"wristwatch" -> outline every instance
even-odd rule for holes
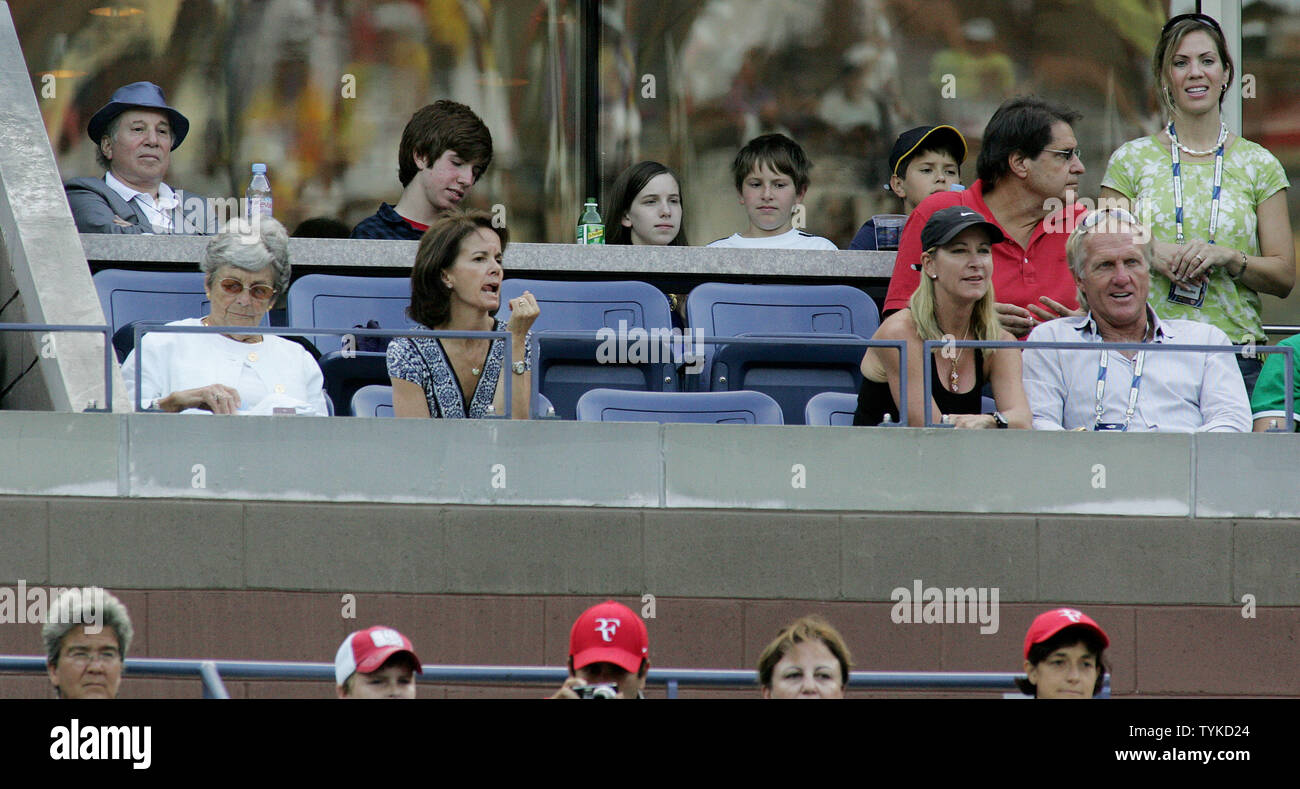
[[[1006,429],[1010,426],[1007,420],[1000,412],[996,411],[992,414],[997,429]]]
[[[522,375],[528,370],[525,362],[521,360],[513,363],[511,369],[517,375]]]

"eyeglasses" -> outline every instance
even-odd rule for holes
[[[75,648],[68,651],[63,658],[77,665],[89,665],[97,659],[101,660],[107,665],[116,664],[121,658],[120,653],[113,649],[106,649],[94,652],[87,649]]]
[[[1068,150],[1048,149],[1044,148],[1043,151],[1054,153],[1061,157],[1063,161],[1069,162],[1072,158],[1078,158],[1081,162],[1082,154],[1082,148],[1076,148]]]
[[[276,289],[266,284],[257,283],[248,288],[253,299],[260,301],[269,301],[276,295]],[[221,279],[219,284],[226,293],[236,297],[245,289],[244,283],[234,278]]]
[[[1199,13],[1187,13],[1174,16],[1167,21],[1163,27],[1161,33],[1162,37],[1172,26],[1181,21],[1191,19],[1199,22],[1213,29],[1222,36],[1222,31],[1218,22],[1210,16]]]

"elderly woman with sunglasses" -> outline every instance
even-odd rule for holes
[[[122,368],[128,394],[135,403],[134,365],[141,364],[140,406],[170,412],[210,412],[216,414],[271,414],[328,415],[323,390],[323,374],[314,359],[301,345],[281,337],[236,331],[231,333],[149,333],[142,337],[140,346],[127,357]],[[205,276],[210,312],[207,316],[176,321],[167,325],[256,327],[289,283],[288,237],[283,226],[275,219],[261,218],[257,222],[235,221],[209,243],[200,266]]]

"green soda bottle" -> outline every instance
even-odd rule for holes
[[[604,244],[604,225],[597,211],[597,203],[595,198],[588,197],[584,205],[584,211],[577,227],[576,240],[577,244]]]

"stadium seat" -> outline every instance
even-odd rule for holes
[[[687,298],[688,325],[706,336],[764,337],[789,341],[770,345],[720,345],[707,349],[701,373],[693,382],[702,391],[754,390],[766,393],[779,402],[789,424],[803,424],[807,402],[820,392],[833,391],[856,394],[861,385],[860,363],[865,346],[812,344],[801,341],[811,335],[822,338],[869,339],[880,324],[875,303],[863,292],[850,286],[754,285],[707,283],[694,288]]]
[[[642,391],[674,391],[678,388],[675,362],[665,353],[660,353],[664,346],[646,341],[647,349],[653,345],[653,354],[646,363],[601,363],[597,355],[598,340],[546,340],[546,331],[588,331],[630,329],[660,330],[666,334],[671,328],[671,316],[667,298],[660,290],[644,282],[632,281],[598,282],[507,279],[502,284],[499,320],[507,322],[510,314],[509,301],[527,290],[537,299],[541,312],[532,329],[540,344],[540,358],[533,361],[533,374],[539,376],[539,390],[549,398],[559,418],[574,419],[578,400],[587,390],[606,388]]]
[[[782,411],[776,401],[762,393],[750,391],[712,392],[642,392],[601,388],[586,392],[577,402],[577,417],[582,421],[728,424],[754,424],[783,425]]]
[[[394,417],[392,401],[392,386],[368,385],[357,390],[354,394],[351,401],[351,411],[354,416],[363,417]]]
[[[352,415],[360,417],[393,417],[392,386],[368,385],[359,389],[354,393],[351,403]],[[543,418],[554,415],[553,406],[545,396],[539,394],[533,402],[533,418]]]
[[[857,404],[857,395],[840,392],[824,392],[814,396],[808,400],[805,411],[805,421],[808,425],[831,426],[852,426]]]
[[[385,352],[369,351],[350,352],[346,357],[341,351],[333,351],[322,356],[319,362],[324,378],[325,391],[336,405],[336,409],[342,408],[341,416],[352,415],[351,406],[355,393],[364,387],[372,385],[389,386],[391,380],[388,374]]]
[[[287,291],[287,321],[289,326],[301,328],[311,327],[340,328],[364,327],[373,320],[378,328],[406,329],[414,326],[404,313],[410,301],[410,279],[405,277],[376,277],[311,274],[295,280]],[[340,335],[310,335],[310,339],[323,355],[343,349]],[[357,337],[354,351],[384,351],[387,345],[387,338]]]

